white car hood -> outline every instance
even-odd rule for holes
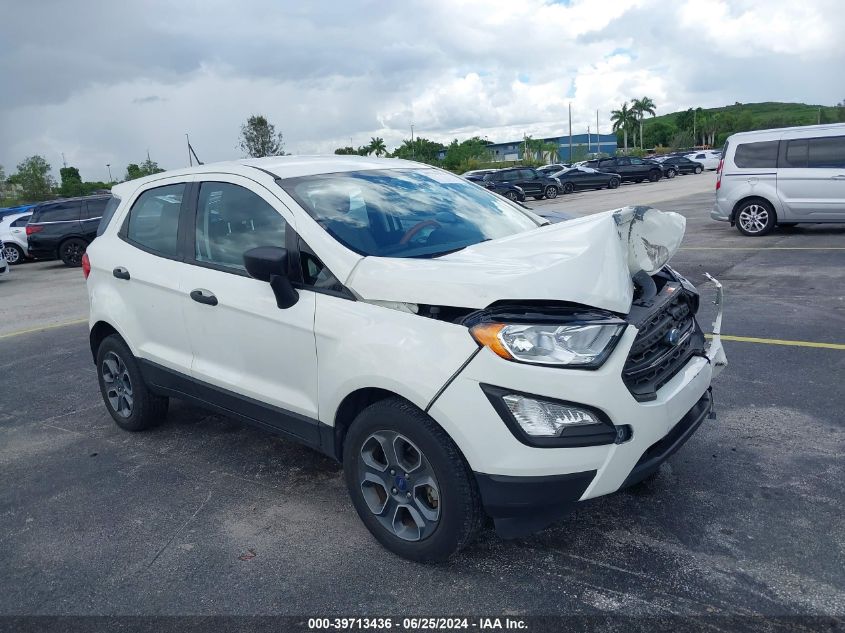
[[[678,214],[644,207],[627,207],[553,225],[468,247],[460,251],[437,258],[424,259],[366,257],[359,262],[346,281],[346,286],[362,299],[367,301],[438,305],[481,309],[499,300],[538,300],[567,301],[621,313],[629,312],[633,295],[632,275],[642,270],[651,275],[661,268],[681,244],[686,219]]]

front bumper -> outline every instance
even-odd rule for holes
[[[722,288],[712,277],[717,290],[717,315],[711,339],[703,355],[694,356],[656,394],[656,399],[639,403],[622,382],[622,371],[638,330],[630,325],[604,365],[593,371],[541,367],[505,361],[484,347],[429,408],[429,414],[442,425],[460,448],[476,476],[485,507],[504,537],[534,532],[566,513],[575,502],[612,493],[649,475],[689,438],[712,410],[711,381],[727,365],[719,334],[722,310]],[[630,425],[633,436],[619,444],[557,448],[528,446],[517,439],[494,409],[480,385],[488,384],[536,396],[586,405],[604,413],[614,425]]]

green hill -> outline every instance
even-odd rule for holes
[[[647,149],[655,146],[672,147],[688,147],[692,145],[702,145],[721,146],[729,135],[736,132],[752,130],[836,122],[845,122],[845,105],[826,106],[797,103],[765,102],[744,104],[738,103],[722,107],[681,111],[645,119],[643,127],[644,145]],[[619,134],[619,141],[621,146],[623,136]],[[632,144],[631,132],[628,145]]]

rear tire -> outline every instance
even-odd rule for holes
[[[138,364],[125,342],[118,335],[110,335],[101,342],[97,352],[96,363],[101,394],[107,409],[117,425],[124,430],[135,432],[144,430],[162,421],[167,414],[169,399],[153,394],[145,384]]]
[[[612,178],[609,180],[608,187],[610,189],[615,189],[619,187],[621,182],[619,178]]]
[[[669,169],[666,173],[666,177],[669,179],[671,179],[675,177],[677,173],[676,172],[674,169]]]
[[[574,187],[573,183],[569,182],[567,182],[563,184],[562,192],[565,194],[569,194],[573,192],[574,191]]]
[[[82,256],[84,255],[87,245],[84,240],[77,238],[71,238],[62,243],[59,249],[59,257],[66,266],[71,267],[80,267],[82,262]]]
[[[344,445],[343,460],[345,481],[354,506],[363,523],[385,548],[401,557],[420,562],[444,561],[470,543],[480,528],[484,516],[475,478],[454,442],[427,414],[400,398],[390,398],[372,404],[360,413],[350,427]]]
[[[694,169],[694,173],[697,174],[701,174],[703,170],[703,168],[699,166],[698,166]]]
[[[8,264],[14,266],[22,263],[24,259],[24,252],[20,247],[15,244],[9,243],[4,243],[4,252],[5,258]]]
[[[762,236],[771,233],[777,222],[775,211],[770,203],[762,199],[752,199],[744,202],[737,208],[735,215],[735,223],[738,230],[744,235],[754,237]]]
[[[651,173],[650,171],[648,178],[650,182],[656,182],[661,179],[661,175],[660,173],[656,171],[652,171]]]

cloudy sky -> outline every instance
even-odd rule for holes
[[[839,0],[488,0],[194,1],[0,1],[0,162],[9,174],[26,155],[43,154],[58,173],[62,152],[87,180],[106,179],[106,162],[118,178],[129,162],[143,161],[147,152],[166,169],[186,165],[185,132],[204,162],[238,158],[238,127],[251,113],[264,113],[284,134],[288,153],[329,153],[337,146],[366,144],[371,136],[383,136],[391,149],[409,135],[412,120],[417,134],[441,141],[478,134],[497,141],[566,132],[566,105],[572,104],[574,132],[585,132],[599,110],[603,132],[609,129],[609,111],[628,98],[649,95],[661,114],[689,107],[772,100],[832,104],[845,98],[845,14]]]

